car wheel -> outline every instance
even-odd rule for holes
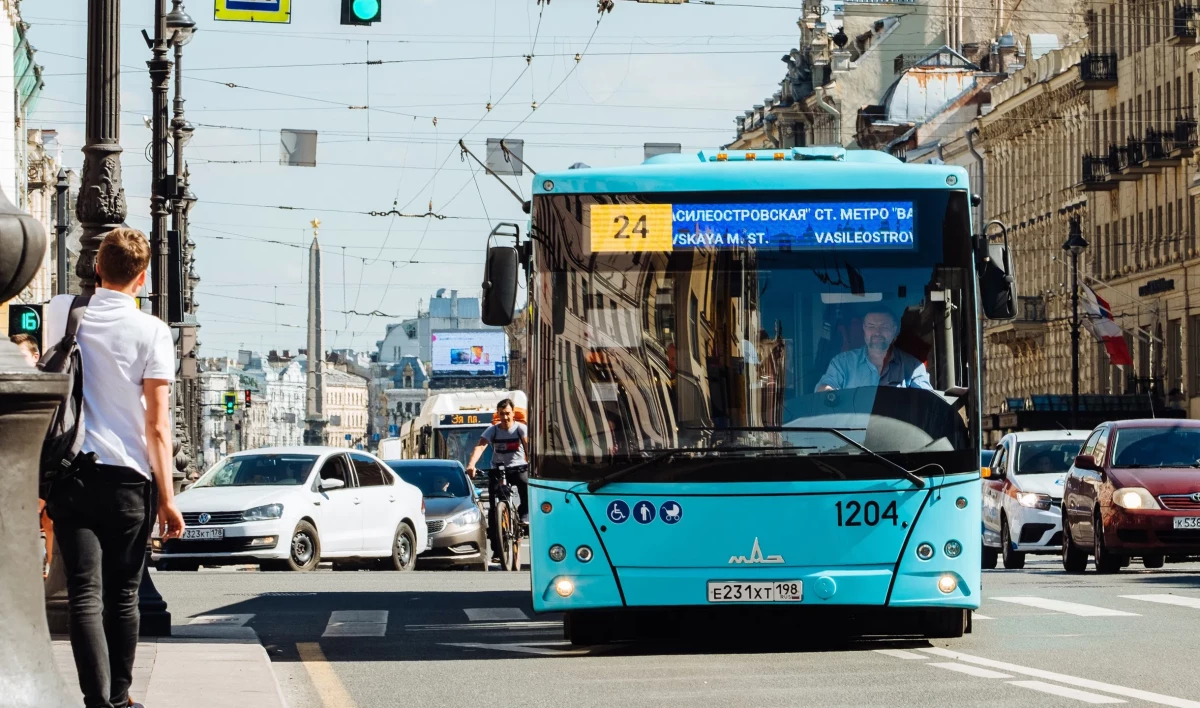
[[[605,613],[573,611],[567,611],[564,616],[563,624],[564,630],[564,638],[573,645],[580,646],[607,644],[613,639],[610,630],[611,626]]]
[[[1003,558],[1003,566],[1007,569],[1022,569],[1025,564],[1025,553],[1014,551],[1008,523],[1006,518],[1002,519],[1001,538],[1001,550]]]
[[[393,542],[391,558],[386,562],[386,566],[389,570],[402,571],[412,571],[416,564],[417,555],[415,530],[406,522],[401,522],[397,528]]]
[[[922,623],[923,629],[922,633],[928,638],[961,638],[965,633],[968,623],[969,610],[957,609],[935,609],[926,611]]]
[[[1148,569],[1158,569],[1164,566],[1165,559],[1163,555],[1149,555],[1143,557],[1142,562],[1144,567]]]
[[[320,560],[320,548],[318,535],[314,527],[306,521],[300,521],[294,531],[289,546],[289,559],[279,564],[289,570],[295,572],[307,572],[316,568]]]
[[[1064,515],[1062,526],[1063,530],[1062,558],[1064,570],[1069,573],[1081,573],[1085,571],[1088,563],[1088,552],[1076,545],[1071,534],[1069,525]]]
[[[996,569],[999,553],[1000,550],[983,545],[982,547],[981,560],[981,565],[982,569]]]
[[[1093,526],[1094,546],[1093,554],[1096,572],[1107,574],[1119,572],[1123,564],[1124,559],[1108,551],[1105,546],[1102,521],[1099,512],[1095,513]]]

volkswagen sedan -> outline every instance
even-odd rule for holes
[[[264,569],[311,571],[322,559],[347,564],[367,560],[381,568],[410,571],[427,542],[424,502],[419,489],[399,479],[385,463],[368,453],[337,448],[289,447],[261,449],[236,453],[222,460],[175,499],[187,525],[182,538],[169,540],[152,539],[152,557],[160,570],[196,570],[200,565],[257,563]]]

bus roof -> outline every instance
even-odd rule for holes
[[[444,392],[433,394],[425,401],[421,411],[421,416],[481,411],[492,412],[498,402],[506,398],[512,399],[516,407],[523,409],[526,405],[526,394],[518,390],[470,390],[467,391]]]
[[[907,164],[884,152],[865,150],[847,150],[833,146],[749,151],[702,151],[694,155],[670,154],[654,156],[639,165],[576,169],[538,174],[534,181],[534,193],[540,195],[566,193],[611,193],[770,190],[804,190],[886,188],[964,190],[969,189],[967,171],[962,166],[946,165]]]

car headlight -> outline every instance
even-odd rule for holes
[[[1051,507],[1051,499],[1050,495],[1028,492],[1017,493],[1017,501],[1021,506],[1029,508],[1035,508],[1048,511]]]
[[[1115,490],[1113,494],[1113,503],[1128,510],[1156,510],[1161,508],[1150,492],[1144,488],[1132,488],[1124,488]]]
[[[452,525],[460,527],[467,527],[479,523],[482,517],[480,510],[476,506],[456,514],[447,519],[447,525]]]
[[[281,518],[283,510],[283,505],[279,503],[266,505],[252,508],[243,512],[243,519],[246,521],[268,520]]]

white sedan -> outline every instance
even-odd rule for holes
[[[400,479],[383,461],[368,453],[328,447],[281,447],[238,452],[222,460],[176,498],[186,526],[182,539],[152,539],[152,558],[162,570],[195,570],[201,564],[259,563],[263,569],[308,571],[324,559],[347,565],[368,559],[385,569],[410,570],[428,542],[424,503],[420,490]]]

